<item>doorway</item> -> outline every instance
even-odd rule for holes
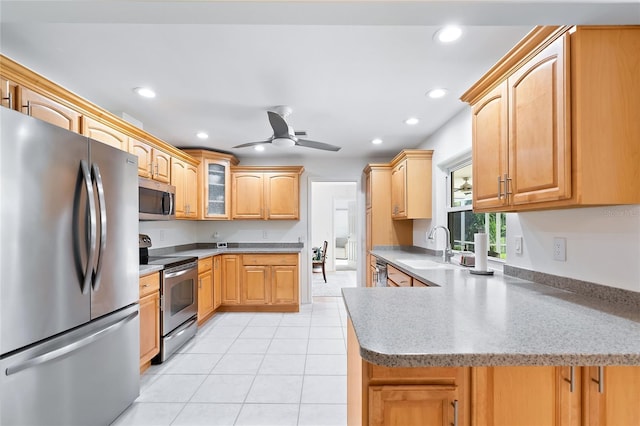
[[[326,284],[320,267],[315,268],[312,272],[312,296],[318,296],[341,297],[341,287],[356,287],[358,249],[357,220],[357,182],[311,182],[310,244],[312,252],[316,252],[323,247],[324,241],[328,241],[325,259],[325,266]]]

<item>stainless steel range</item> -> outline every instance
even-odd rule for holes
[[[161,272],[160,299],[160,327],[161,333],[160,352],[151,362],[161,364],[197,333],[197,282],[198,274],[196,257],[148,256],[148,249],[151,245],[151,239],[146,235],[141,234],[139,238],[140,248],[140,264],[159,265],[165,267]]]

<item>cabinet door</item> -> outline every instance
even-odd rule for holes
[[[198,183],[197,168],[189,164],[186,164],[184,186],[185,184],[185,216],[189,218],[197,218],[198,195],[197,186]]]
[[[371,172],[367,172],[368,173],[365,173],[365,208],[370,210],[371,206],[372,195],[371,176]]]
[[[585,367],[585,381],[584,385],[587,407],[585,407],[585,418],[583,424],[597,426],[640,425],[640,366],[608,366],[606,367]]]
[[[369,386],[369,426],[449,426],[454,424],[454,417],[457,417],[458,404],[456,386],[403,385],[390,385],[386,386]]]
[[[573,390],[570,381],[572,376],[570,367],[536,366],[518,366],[516,367],[477,367],[473,369],[473,379],[474,417],[477,424],[513,426],[520,425],[580,425],[580,404],[581,399],[579,371],[574,370],[573,379]]]
[[[186,169],[187,165],[182,161],[172,157],[171,162],[171,184],[176,188],[175,199],[175,212],[176,218],[182,218],[186,217],[186,205],[185,182]]]
[[[153,175],[153,179],[162,182],[167,183],[171,182],[170,181],[171,159],[170,155],[156,149],[152,149]]]
[[[137,140],[133,138],[129,138],[128,148],[128,152],[138,157],[138,175],[142,177],[148,178],[152,178],[153,174],[153,158],[152,153],[153,149],[149,145],[144,142]]]
[[[222,302],[222,279],[221,256],[219,255],[213,257],[213,298],[214,310],[220,306]]]
[[[232,173],[232,219],[262,219],[264,216],[264,194],[263,173],[247,173],[241,172],[239,173]]]
[[[287,266],[282,265],[280,266],[271,266],[271,304],[298,304],[298,266],[287,265]]]
[[[473,168],[473,204],[474,210],[494,209],[499,210],[508,204],[507,197],[503,196],[504,189],[504,180],[508,172],[508,118],[507,85],[504,81],[474,105],[472,109],[472,128],[473,140],[472,144]]]
[[[565,35],[554,42],[530,60],[508,79],[509,93],[509,178],[508,187],[513,205],[565,199],[571,197],[571,155],[569,79],[569,67],[568,54],[565,60],[565,43],[568,47],[568,36]]]
[[[391,178],[391,190],[392,212],[392,218],[402,218],[406,217],[406,168],[407,166],[406,159],[395,166],[392,171]]]
[[[198,275],[198,321],[200,325],[214,309],[213,292],[213,275],[211,270]]]
[[[159,314],[160,310],[159,293],[157,292],[140,299],[139,309],[140,325],[140,362],[141,366],[151,360],[159,352],[160,340],[160,327]]]
[[[291,219],[295,220],[299,219],[299,183],[298,174],[290,173],[264,173],[265,189],[265,197],[266,219]]]
[[[16,95],[17,85],[11,82],[4,78],[0,77],[0,105],[12,109],[16,109],[17,104],[16,101]]]
[[[268,304],[270,300],[270,279],[270,267],[262,265],[244,265],[242,268],[242,275],[241,286],[242,290],[241,299],[241,304]]]
[[[17,109],[22,112],[28,115],[66,129],[76,133],[80,133],[80,114],[75,111],[29,89],[17,86]],[[126,150],[126,138],[124,144],[124,150]],[[123,149],[119,145],[118,148]]]
[[[82,123],[82,134],[96,140],[124,151],[128,151],[128,137],[119,131],[97,121],[87,117],[83,117]]]
[[[221,285],[222,289],[222,304],[239,304],[240,300],[240,291],[239,280],[240,276],[239,265],[239,260],[237,255],[221,255],[221,273],[222,281]]]
[[[229,162],[223,161],[205,160],[204,169],[205,174],[204,178],[204,197],[203,201],[204,211],[205,218],[220,219],[229,219],[229,195],[230,191],[229,180]]]

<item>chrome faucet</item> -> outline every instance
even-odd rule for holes
[[[438,226],[432,227],[428,235],[428,239],[433,240],[436,230],[439,228],[443,229],[446,233],[446,246],[443,252],[443,261],[450,264],[453,253],[451,246],[450,239],[450,232],[448,228],[439,224]]]

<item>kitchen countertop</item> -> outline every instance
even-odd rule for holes
[[[144,276],[149,275],[155,272],[160,271],[164,268],[163,267],[162,265],[139,265],[139,275],[140,277]]]
[[[360,345],[361,356],[367,361],[389,367],[533,365],[640,365],[640,312],[636,309],[615,305],[582,295],[496,273],[493,277],[472,275],[465,267],[453,266],[449,269],[413,269],[397,261],[404,259],[426,259],[441,261],[439,257],[399,250],[373,250],[372,254],[415,277],[439,287],[363,288],[343,288],[343,297]]]

